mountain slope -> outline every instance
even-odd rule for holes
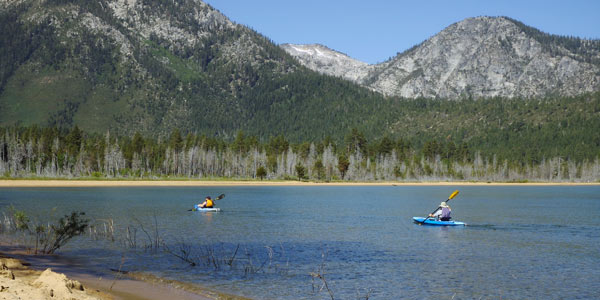
[[[383,63],[369,66],[357,66],[354,71],[344,70],[343,74],[351,73],[365,75],[360,77],[348,76],[344,77],[384,94],[409,98],[428,97],[447,98],[454,99],[468,97],[539,97],[551,94],[566,95],[573,95],[600,90],[600,41],[596,40],[592,41],[548,35],[517,21],[504,17],[478,17],[464,20],[448,27],[431,38]],[[309,62],[307,56],[299,60],[311,68],[331,75],[337,72],[318,69],[319,63]],[[319,61],[320,57],[312,56],[312,60]],[[288,51],[291,55],[298,56],[294,52]]]
[[[327,75],[344,78],[358,83],[367,76],[372,67],[365,63],[354,59],[342,53],[330,49],[322,45],[316,44],[308,45],[282,44],[281,47],[287,52],[299,60],[302,64],[308,68]]]
[[[496,154],[531,145],[528,141],[536,138],[537,157],[580,152],[580,157],[587,157],[600,146],[598,117],[599,92],[576,98],[548,97],[528,101],[490,99],[485,101],[456,101],[390,98],[340,78],[319,74],[303,66],[294,58],[262,35],[232,22],[213,8],[197,0],[149,1],[149,0],[128,1],[42,0],[0,1],[0,126],[28,125],[71,127],[75,125],[86,131],[132,136],[136,131],[148,136],[167,137],[174,130],[227,139],[240,130],[265,141],[278,134],[292,142],[323,140],[327,136],[340,141],[355,127],[372,141],[386,136],[401,137],[418,146],[432,139],[465,143]],[[551,53],[577,48],[561,38],[550,43],[542,43],[547,36],[529,32]],[[323,57],[330,57],[332,68],[336,64],[347,64],[347,56],[322,48]],[[583,63],[595,64],[592,52],[577,52]],[[376,70],[369,70],[367,76],[377,76]],[[492,147],[487,141],[502,141]],[[408,58],[418,47],[404,54]],[[560,128],[558,137],[552,135]]]
[[[1,33],[0,110],[0,125],[29,124],[68,126],[79,125],[83,130],[99,132],[110,130],[127,134],[137,131],[148,134],[167,134],[174,128],[211,135],[227,135],[241,129],[263,137],[284,133],[292,138],[305,138],[345,132],[347,127],[365,123],[359,117],[364,110],[375,109],[382,97],[343,80],[320,75],[303,67],[283,50],[261,35],[243,26],[234,23],[208,5],[198,0],[164,1],[120,0],[116,1],[56,0],[3,2],[0,14]],[[370,103],[370,108],[362,108],[363,103]]]

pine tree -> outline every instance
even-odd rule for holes
[[[347,172],[349,168],[350,163],[347,157],[343,154],[341,154],[338,158],[338,166],[337,166],[340,173],[342,179],[344,179]]]
[[[257,169],[256,173],[256,177],[260,178],[262,180],[266,177],[267,173],[266,169],[262,166],[261,166]]]

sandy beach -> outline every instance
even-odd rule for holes
[[[57,299],[61,300],[76,299],[88,300],[115,299],[114,297],[97,289],[85,287],[79,281],[68,278],[63,274],[55,272],[50,268],[47,268],[43,271],[32,269],[30,264],[24,261],[0,253],[0,299]]]
[[[531,182],[521,183],[499,182],[450,182],[442,181],[420,182],[316,182],[294,181],[223,181],[217,180],[213,181],[207,180],[20,180],[17,179],[13,180],[0,180],[0,187],[120,187],[151,186],[192,187],[196,186],[200,187],[205,186],[573,186],[600,185],[600,182],[591,182],[587,183],[573,182]]]
[[[0,299],[69,300],[73,299],[88,300],[159,300],[166,299],[199,300],[223,299],[242,300],[247,298],[217,292],[199,286],[158,278],[145,274],[95,274],[90,272],[83,267],[68,263],[59,256],[39,256],[28,254],[21,249],[0,245]]]

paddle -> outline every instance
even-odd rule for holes
[[[455,190],[448,198],[445,202],[447,203],[448,202],[452,199],[457,195],[458,195],[459,191],[457,190]],[[426,223],[424,222],[430,218],[429,215],[434,213],[439,209],[439,205],[434,211],[426,216],[420,223]]]
[[[220,195],[216,198],[213,200],[220,200],[224,198],[225,196],[225,194],[222,194]],[[192,211],[196,209],[194,208],[190,209],[188,209],[188,211]]]

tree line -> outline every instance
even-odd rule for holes
[[[175,128],[167,138],[146,137],[137,132],[131,136],[118,136],[110,133],[100,134],[83,132],[76,126],[70,129],[54,127],[40,127],[39,126],[0,128],[0,175],[6,178],[107,178],[152,179],[179,178],[202,179],[226,178],[233,179],[258,179],[336,181],[489,181],[512,182],[532,181],[571,182],[597,182],[600,177],[600,162],[599,158],[578,160],[561,156],[544,158],[539,161],[523,162],[498,159],[496,155],[486,156],[466,143],[457,144],[453,141],[431,140],[421,146],[412,144],[409,140],[385,136],[378,140],[368,141],[364,134],[356,128],[349,131],[340,143],[329,137],[320,141],[292,143],[282,135],[274,136],[263,143],[258,137],[238,131],[236,137],[230,140],[191,133],[184,134]]]

